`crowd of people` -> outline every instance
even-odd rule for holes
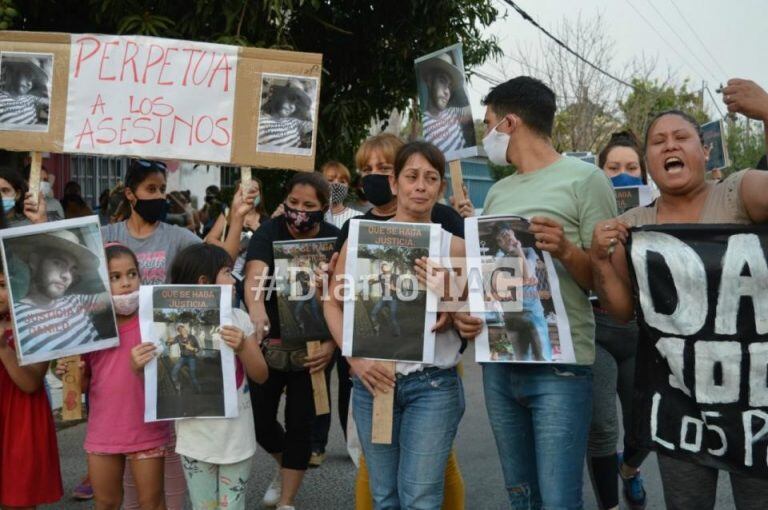
[[[237,189],[228,208],[219,202],[217,189],[209,189],[203,214],[192,213],[189,193],[166,192],[166,166],[160,161],[133,160],[120,190],[100,197],[106,258],[120,341],[119,347],[82,356],[82,384],[88,400],[84,497],[92,496],[97,509],[181,509],[188,495],[194,508],[254,508],[245,496],[257,444],[273,457],[275,474],[261,501],[280,510],[292,510],[307,468],[323,464],[332,416],[315,416],[311,375],[323,371],[328,381],[334,365],[338,376],[337,414],[345,437],[353,426],[361,448],[355,490],[355,509],[419,509],[464,508],[464,484],[453,444],[465,409],[462,372],[467,344],[483,330],[483,319],[464,311],[439,312],[431,328],[436,334],[434,363],[397,363],[394,373],[376,360],[341,356],[344,308],[336,289],[345,276],[350,219],[439,224],[442,230],[440,254],[446,260],[465,260],[464,218],[476,214],[466,197],[450,207],[444,203],[446,161],[440,148],[424,141],[406,143],[390,133],[365,139],[354,155],[364,202],[359,210],[350,205],[351,172],[341,163],[331,160],[317,172],[295,174],[286,185],[280,208],[271,215],[264,207],[263,184],[257,179]],[[631,509],[645,508],[647,495],[639,470],[649,452],[624,435],[622,452],[616,452],[621,428],[630,430],[638,332],[625,248],[630,227],[668,223],[764,223],[768,221],[768,173],[745,168],[718,182],[707,178],[707,153],[697,121],[679,110],[662,111],[650,121],[642,143],[628,131],[615,134],[599,155],[598,166],[559,154],[551,140],[556,108],[554,92],[541,81],[523,75],[496,86],[486,95],[483,145],[491,163],[515,166],[517,172],[493,184],[483,204],[482,215],[511,214],[529,218],[536,248],[550,254],[555,263],[576,357],[573,364],[486,363],[482,367],[486,407],[511,508],[581,509],[584,463],[588,463],[600,508],[617,510],[621,491]],[[142,338],[138,322],[139,286],[159,284],[233,284],[240,300],[231,322],[222,328],[222,339],[235,353],[240,417],[144,423],[143,367],[156,356],[158,347]],[[63,496],[56,433],[44,381],[50,363],[17,364],[4,270],[0,285],[0,508],[29,508],[58,502]],[[281,344],[277,296],[249,283],[275,272],[273,242],[335,237],[335,253],[315,286],[329,285],[322,307],[331,335],[317,352]],[[667,509],[713,509],[719,470],[659,454],[660,473]],[[21,174],[0,169],[1,227],[53,221],[47,186],[34,201]],[[731,79],[723,94],[729,109],[766,122],[768,138],[768,94],[751,81]],[[730,473],[734,501],[739,510],[764,508],[768,498],[768,480]],[[652,183],[659,189],[656,201],[618,215],[613,186]],[[392,444],[373,443],[374,394],[394,393]],[[61,204],[64,216],[85,204],[74,182]],[[414,260],[414,273],[426,282],[426,261]],[[53,370],[60,376],[70,367],[61,359]],[[283,394],[286,402],[283,424],[277,414]],[[170,195],[174,217],[166,223]]]

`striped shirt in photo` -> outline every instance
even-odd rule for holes
[[[312,122],[290,117],[286,118],[273,116],[262,114],[259,124],[258,144],[285,147],[299,147],[301,142],[302,135],[312,131],[313,127]]]
[[[15,319],[20,338],[20,345],[25,355],[78,346],[99,340],[99,336],[91,319],[91,314],[100,310],[99,294],[87,295],[78,294],[65,296],[54,300],[48,308],[43,308],[25,301],[14,304]]]
[[[444,153],[458,150],[466,146],[466,142],[463,133],[462,121],[466,122],[466,119],[471,117],[467,107],[449,107],[442,111],[436,117],[426,110],[423,115],[423,131],[425,140],[434,144]]]
[[[13,96],[4,91],[0,91],[0,124],[25,125],[36,124],[38,120],[37,106],[41,98],[31,95]]]

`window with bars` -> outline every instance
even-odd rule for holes
[[[95,210],[98,206],[98,199],[103,190],[114,188],[125,176],[129,162],[129,158],[113,157],[106,157],[79,155],[70,155],[69,160],[69,179],[81,185],[83,199]]]

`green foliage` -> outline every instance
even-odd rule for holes
[[[765,145],[765,132],[760,122],[751,121],[748,131],[746,119],[740,118],[738,120],[727,122],[726,137],[726,143],[731,163],[730,167],[723,172],[726,175],[735,171],[747,168],[754,168],[758,161],[766,151],[768,149]]]
[[[650,120],[655,114],[665,110],[678,109],[690,114],[701,124],[711,120],[703,106],[702,97],[698,91],[689,91],[687,81],[678,87],[670,84],[660,84],[655,81],[634,78],[631,82],[635,87],[625,100],[619,102],[619,107],[625,119],[625,126],[629,128],[642,140]]]
[[[6,30],[13,26],[14,20],[18,15],[19,13],[15,5],[13,0],[0,0],[0,30]]]

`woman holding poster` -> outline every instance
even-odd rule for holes
[[[697,121],[681,111],[672,110],[660,114],[651,120],[646,136],[645,156],[649,172],[662,194],[652,205],[633,208],[615,219],[598,222],[595,227],[590,255],[601,305],[616,319],[625,322],[634,319],[636,312],[625,248],[630,227],[668,223],[677,224],[705,223],[755,224],[768,222],[768,175],[761,171],[745,170],[734,173],[718,184],[705,179],[707,153]],[[664,448],[658,446],[658,458],[667,509],[714,508],[718,475],[718,468],[681,460],[665,454]],[[768,480],[748,477],[733,471],[729,477],[738,510],[763,508],[768,500]],[[655,427],[667,427],[661,420]]]
[[[433,328],[436,334],[434,364],[408,363],[397,362],[395,375],[387,371],[380,362],[364,358],[347,358],[355,374],[354,383],[353,411],[368,468],[371,490],[375,508],[411,508],[417,500],[426,508],[440,508],[443,502],[445,469],[459,422],[464,412],[463,386],[456,370],[460,357],[461,340],[452,320],[452,314],[441,312]],[[403,146],[397,153],[389,183],[398,202],[393,222],[430,223],[433,208],[439,197],[444,176],[445,160],[438,147],[424,142],[416,142]],[[372,444],[373,403],[374,393],[395,392],[393,415],[392,445]],[[342,346],[343,304],[338,293],[348,275],[336,275],[332,280],[326,312],[326,320],[337,343]],[[461,258],[465,256],[463,240],[443,230],[441,238],[441,257]],[[415,269],[421,281],[426,274],[426,259],[417,259]],[[345,268],[347,255],[347,243],[341,249],[336,267]],[[464,337],[473,338],[479,331],[461,331]]]

